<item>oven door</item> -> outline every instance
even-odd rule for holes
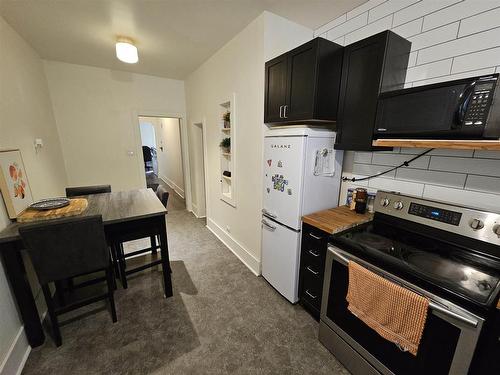
[[[427,292],[348,253],[330,245],[327,254],[321,313],[320,339],[353,374],[381,373],[386,374],[423,374],[427,373],[438,374],[467,374],[484,320],[477,316],[449,302]],[[384,339],[355,316],[348,310],[346,298],[348,286],[348,263],[350,259],[385,278],[427,297],[431,300],[429,313],[417,356],[401,350],[394,344]]]

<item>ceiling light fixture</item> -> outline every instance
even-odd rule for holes
[[[133,43],[133,41],[127,38],[118,38],[116,45],[116,55],[119,60],[126,63],[132,64],[138,62],[138,52],[137,48]]]

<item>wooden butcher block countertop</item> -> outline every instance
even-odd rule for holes
[[[362,214],[358,214],[354,211],[351,211],[346,205],[334,208],[325,210],[306,215],[302,217],[303,222],[315,227],[330,234],[335,234],[356,226],[368,222],[372,220],[374,214],[368,213]]]

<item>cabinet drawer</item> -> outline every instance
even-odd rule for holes
[[[319,310],[321,308],[322,286],[322,278],[311,276],[306,273],[305,272],[303,280],[302,293],[301,298],[305,299],[311,305]]]

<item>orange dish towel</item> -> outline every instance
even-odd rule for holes
[[[401,348],[416,356],[427,318],[429,303],[428,299],[385,279],[354,262],[349,261],[349,281],[347,297],[348,308],[352,313],[384,338],[394,343]]]

